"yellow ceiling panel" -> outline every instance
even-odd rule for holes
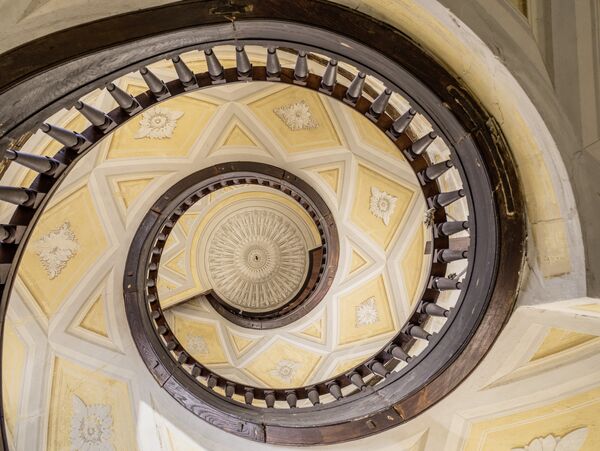
[[[350,275],[351,274],[360,269],[364,266],[367,262],[361,255],[354,250],[352,252],[350,271]]]
[[[204,100],[200,100],[189,96],[179,96],[166,101],[142,113],[119,129],[115,131],[107,155],[107,159],[118,158],[129,158],[158,157],[170,158],[187,156],[193,144],[203,131],[217,109],[217,105]]]
[[[318,320],[312,322],[306,327],[300,331],[297,335],[322,344],[326,342],[327,330],[326,311],[324,310]]]
[[[254,345],[258,341],[257,339],[248,337],[234,332],[228,329],[228,334],[230,338],[232,346],[235,352],[238,357],[242,355]]]
[[[133,419],[130,395],[126,382],[110,377],[98,369],[90,369],[65,359],[56,357],[54,361],[48,423],[47,450],[90,449],[95,440],[97,449],[123,449],[132,450],[137,449],[135,434],[136,428]]]
[[[361,140],[370,147],[376,150],[384,152],[397,158],[403,161],[406,161],[404,157],[394,143],[373,123],[358,112],[354,110],[349,110],[352,118],[352,121]]]
[[[234,116],[223,128],[221,136],[217,141],[216,147],[225,147],[229,146],[242,147],[259,147],[258,140],[248,128],[244,125],[240,119]]]
[[[125,208],[128,209],[143,192],[144,192],[145,188],[155,179],[152,177],[148,178],[144,178],[131,180],[125,180],[117,183],[118,189],[118,194],[122,199],[125,205]]]
[[[223,127],[223,131],[208,154],[208,155],[212,155],[222,149],[233,148],[252,148],[263,154],[270,155],[270,154],[248,128],[244,125],[240,119],[234,116],[227,125]]]
[[[321,359],[321,355],[302,347],[297,346],[285,340],[279,339],[262,352],[255,358],[246,365],[244,369],[255,378],[263,382],[266,387],[280,388],[300,386],[304,385],[314,372]]]
[[[326,164],[314,166],[307,169],[319,176],[325,184],[327,188],[331,189],[337,200],[340,201],[342,197],[343,186],[344,169],[345,165],[343,161],[331,164]]]
[[[250,103],[249,106],[254,113],[270,130],[287,152],[291,153],[337,147],[342,146],[342,141],[322,100],[320,94],[297,87],[289,87]]]
[[[46,316],[50,317],[54,314],[70,291],[77,285],[107,248],[108,242],[101,222],[95,209],[91,193],[86,185],[44,212],[32,234],[30,243],[25,250],[22,263],[19,268],[19,275]]]
[[[84,329],[102,336],[108,338],[108,331],[105,310],[105,302],[103,296],[99,296],[92,304],[84,316],[79,326]]]
[[[351,252],[351,260],[349,272],[349,276],[353,274],[364,268],[369,262],[367,258],[362,255],[359,251],[353,248]]]
[[[330,373],[327,377],[333,377],[344,373],[358,365],[366,360],[371,357],[372,357],[372,353],[368,353],[361,356],[355,357],[345,360],[343,360],[337,364],[335,368]]]
[[[364,165],[359,164],[354,202],[351,214],[351,220],[378,244],[386,250],[394,237],[400,226],[404,225],[407,212],[415,195],[415,189],[399,183]]]
[[[185,248],[179,252],[172,258],[164,263],[165,266],[178,274],[184,277],[186,276],[185,252]]]
[[[174,333],[188,353],[201,363],[209,365],[214,364],[223,364],[229,362],[223,349],[223,345],[216,326],[211,323],[207,323],[187,318],[177,313],[173,315],[171,327]]]
[[[367,282],[339,299],[339,344],[343,345],[372,338],[386,334],[391,334],[395,332],[396,328],[394,310],[390,303],[382,275]]]
[[[508,450],[516,448],[524,448],[536,439],[544,438],[550,435],[554,436],[554,443],[584,426],[586,431],[578,431],[583,439],[582,447],[568,446],[566,442],[560,447],[547,448],[538,443],[539,448],[531,445],[528,449],[571,449],[581,451],[594,451],[600,449],[600,388],[596,388],[543,406],[525,410],[512,414],[475,422],[471,425],[464,448],[465,451],[486,450]]]
[[[542,343],[530,360],[532,361],[547,357],[577,346],[598,338],[600,338],[596,336],[553,327],[548,332]]]
[[[322,170],[317,172],[325,181],[331,188],[336,194],[339,194],[339,188],[341,180],[341,170],[338,168],[334,168],[332,169]]]
[[[137,201],[146,197],[146,190],[153,181],[168,173],[166,172],[150,172],[134,175],[129,174],[124,175],[108,177],[115,201],[123,219],[126,220],[128,210],[135,205]]]
[[[256,147],[257,145],[251,137],[239,126],[235,125],[226,137],[223,143],[223,146],[248,147]]]

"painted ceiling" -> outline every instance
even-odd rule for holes
[[[176,333],[198,358],[226,376],[258,385],[291,386],[313,382],[346,370],[378,350],[406,320],[418,298],[429,259],[424,250],[430,234],[424,224],[425,206],[412,170],[381,133],[363,118],[327,98],[299,88],[250,83],[210,89],[169,100],[127,124],[79,162],[46,210],[28,245],[11,298],[3,347],[3,391],[9,436],[16,449],[82,449],[93,440],[109,449],[225,449],[259,447],[214,429],[187,412],[157,386],[136,352],[125,318],[121,287],[127,249],[139,222],[159,195],[181,178],[203,167],[231,160],[251,160],[278,165],[304,178],[319,192],[333,212],[340,232],[341,255],[337,276],[328,296],[307,316],[277,331],[257,332],[227,323],[198,295],[203,289],[196,265],[206,210],[244,192],[220,193],[179,222],[163,255],[160,284],[161,300]],[[445,400],[405,426],[373,438],[379,449],[559,449],[558,444],[584,450],[600,449],[600,304],[589,299],[519,308],[488,357],[470,379]],[[22,150],[51,155],[59,148],[41,133],[33,134]],[[63,110],[48,121],[77,131],[88,125],[75,111]],[[105,92],[93,92],[83,100],[105,111],[117,106]],[[28,186],[34,175],[12,165],[4,176],[14,183]],[[120,86],[136,94],[146,89],[139,77],[122,77]],[[152,67],[164,80],[176,77],[168,64],[161,62]],[[429,150],[433,161],[441,161],[448,152],[439,142]],[[192,54],[185,57],[194,71],[204,70],[204,59]],[[372,198],[387,196],[387,210],[372,206]],[[426,121],[415,121],[413,133],[428,132]],[[339,449],[363,449],[363,442],[340,445]],[[84,428],[90,418],[97,422],[91,437]],[[5,220],[11,210],[3,206],[0,215]],[[235,63],[224,54],[221,61],[227,66]],[[454,182],[450,176],[441,182],[449,188]],[[439,302],[453,304],[450,293]],[[403,110],[407,105],[398,99],[397,108]]]

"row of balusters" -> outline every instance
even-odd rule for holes
[[[232,399],[236,393],[242,395],[246,404],[250,405],[254,404],[256,392],[260,392],[267,408],[274,408],[276,400],[284,398],[289,408],[296,408],[300,397],[296,389],[263,389],[259,390],[227,380],[211,372],[205,377],[207,388],[214,390],[218,385],[222,388],[226,397]],[[344,397],[341,384],[335,379],[324,384],[325,393],[315,385],[306,387],[303,391],[310,402],[313,406],[321,404],[321,396],[326,393],[330,394],[337,401]],[[379,360],[373,360],[365,365],[371,373],[383,379],[390,375],[390,369]],[[398,361],[410,362],[412,358],[401,346],[392,343],[386,352]],[[445,317],[449,314],[447,310],[432,302],[422,304],[421,311],[432,316]],[[409,325],[405,330],[405,334],[413,338],[429,340],[432,336],[418,325]],[[368,384],[358,371],[353,371],[346,375],[353,386],[360,391],[367,390]],[[200,377],[203,372],[195,362],[190,369],[192,377]],[[189,363],[189,355],[183,351],[179,355],[177,360],[181,364]],[[168,329],[164,326],[159,326],[159,333],[166,334]],[[170,346],[170,350],[174,350],[176,346]]]
[[[5,157],[42,174],[57,177],[65,166],[58,161],[50,157],[23,153],[10,149],[5,152]],[[67,130],[60,127],[44,123],[40,129],[66,148],[81,151],[89,144],[84,136],[79,133]],[[116,125],[107,114],[79,100],[74,106],[93,126],[103,132],[107,132]],[[112,83],[107,83],[106,88],[122,110],[132,116],[142,109],[138,101],[131,95]],[[139,71],[153,96],[158,100],[168,97],[170,93],[167,84],[146,67],[142,67]],[[183,86],[197,88],[199,86],[195,75],[178,55],[171,58],[179,79]],[[213,82],[224,81],[225,70],[211,48],[204,50],[209,75]],[[416,115],[416,111],[411,108],[395,120],[387,132],[396,139],[404,133]],[[392,94],[390,89],[386,88],[373,101],[366,115],[375,120],[385,111]],[[320,81],[321,91],[332,92],[337,82],[337,61],[331,58]],[[366,74],[359,72],[346,91],[344,99],[347,103],[355,104],[362,95]],[[248,77],[253,71],[244,47],[238,46],[236,50],[236,68],[239,78]],[[301,83],[309,77],[307,52],[299,51],[294,70],[294,81]],[[281,66],[275,48],[271,47],[267,49],[267,62],[266,71],[270,79],[278,78],[281,73]],[[432,182],[452,166],[451,160],[427,168],[422,174],[423,181]],[[421,155],[437,137],[436,132],[431,132],[413,143],[409,151],[414,155]],[[31,207],[32,196],[23,194],[2,196],[0,200]],[[451,197],[443,196],[435,203],[443,208],[453,201]],[[459,197],[465,196],[461,190]]]

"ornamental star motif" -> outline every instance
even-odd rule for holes
[[[140,121],[140,126],[134,137],[136,139],[146,138],[157,139],[171,138],[172,136],[178,120],[184,113],[179,111],[172,110],[164,107],[157,106],[144,112]]]
[[[282,106],[273,110],[276,115],[282,120],[289,129],[293,131],[318,128],[318,124],[313,117],[309,107],[303,100],[301,100],[295,103]]]
[[[357,306],[355,314],[356,317],[355,322],[356,326],[359,327],[368,325],[373,324],[378,321],[378,314],[375,297],[370,297]]]
[[[387,226],[394,211],[397,203],[397,198],[384,191],[379,190],[376,186],[371,188],[370,207],[371,213],[376,217],[382,219],[385,225]]]
[[[510,451],[579,451],[581,448],[587,436],[588,430],[586,426],[572,431],[561,437],[557,437],[552,434],[550,434],[544,437],[538,437],[534,439],[526,446],[519,448],[514,448]]]
[[[115,447],[111,444],[113,420],[111,413],[111,408],[109,405],[99,404],[86,405],[78,396],[73,395],[72,401],[73,415],[71,418],[71,428],[70,432],[71,444],[71,449],[79,451],[113,451]]]
[[[33,249],[40,259],[40,261],[46,272],[50,280],[55,279],[59,275],[66,265],[77,253],[80,247],[75,235],[70,227],[70,223],[66,221],[59,227],[49,232],[34,243]]]

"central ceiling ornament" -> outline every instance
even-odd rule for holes
[[[208,277],[213,281],[213,288],[222,300],[243,310],[270,310],[286,303],[301,287],[306,277],[308,248],[300,229],[280,212],[264,208],[242,211],[228,217],[216,227],[208,252]]]
[[[321,302],[332,283],[338,265],[339,245],[337,229],[330,210],[317,192],[303,180],[280,168],[259,162],[228,162],[203,169],[184,178],[165,193],[143,220],[154,225],[151,230],[140,226],[138,243],[151,243],[148,271],[143,277],[147,278],[147,300],[156,308],[160,306],[160,291],[168,297],[170,292],[168,282],[174,252],[169,236],[177,242],[180,227],[190,227],[190,259],[182,267],[188,278],[197,280],[192,297],[201,299],[227,320],[241,327],[264,330],[289,324],[304,316]],[[186,350],[195,355],[212,352],[213,344],[210,340],[200,343],[196,339],[194,349]],[[172,335],[160,312],[152,317],[159,320],[164,335]],[[178,299],[182,305],[192,299]],[[160,261],[164,257],[166,262],[163,268]],[[162,212],[157,218],[154,210]]]

